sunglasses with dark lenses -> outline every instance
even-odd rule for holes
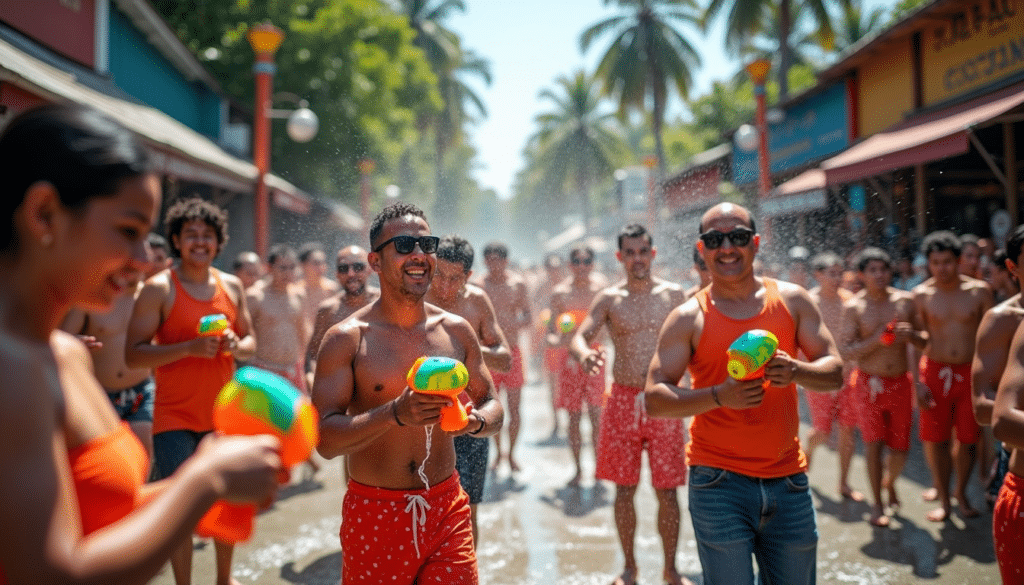
[[[351,268],[353,272],[359,273],[363,271],[367,267],[366,263],[360,262],[356,262],[349,264],[345,263],[341,263],[337,264],[337,273],[348,273],[349,269]]]
[[[396,251],[400,254],[411,254],[418,243],[421,251],[425,254],[432,254],[436,252],[438,247],[440,238],[436,236],[421,236],[419,237],[404,235],[388,239],[372,251],[379,252],[390,243],[394,242]]]
[[[592,258],[580,258],[572,258],[570,262],[574,265],[579,265],[581,264],[586,265],[590,265],[594,262]]]
[[[716,230],[710,230],[698,236],[707,249],[717,249],[721,247],[727,238],[734,247],[743,247],[749,244],[754,233],[753,231],[747,228],[736,228],[728,233],[724,233]]]

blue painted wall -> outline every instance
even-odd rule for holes
[[[770,160],[770,170],[772,174],[780,173],[808,162],[846,149],[850,145],[845,86],[842,81],[825,90],[787,109],[785,118],[780,124],[770,124],[768,129]],[[733,149],[733,179],[736,184],[746,184],[756,181],[758,172],[757,150],[749,152],[737,147]]]
[[[133,24],[131,20],[110,3],[110,74],[115,84],[134,98],[164,112],[182,123],[214,140],[218,141],[221,125],[220,97],[201,83],[189,81],[159,52]]]

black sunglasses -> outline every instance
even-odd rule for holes
[[[749,244],[754,233],[751,229],[739,227],[733,230],[728,233],[724,233],[716,230],[710,230],[698,236],[707,249],[717,249],[721,247],[727,238],[734,247],[743,247]]]
[[[391,238],[387,240],[374,249],[373,252],[379,252],[390,243],[394,242],[396,251],[400,254],[408,254],[412,253],[417,243],[424,254],[432,254],[436,252],[438,247],[440,238],[436,236],[421,236],[419,237],[404,235]]]
[[[593,258],[580,258],[576,257],[571,259],[571,264],[576,265],[581,265],[579,264],[587,265],[591,265],[593,262]]]
[[[350,264],[345,263],[341,263],[337,264],[337,273],[347,273],[351,267],[353,272],[358,273],[364,271],[368,264],[361,262],[355,262]]]

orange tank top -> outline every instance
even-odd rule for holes
[[[782,388],[767,386],[762,404],[756,408],[739,410],[721,407],[693,417],[687,453],[689,465],[705,465],[759,478],[775,478],[794,474],[806,469],[806,460],[800,448],[798,436],[799,423],[798,400],[795,384]],[[749,319],[737,320],[722,314],[710,300],[710,287],[697,292],[697,298],[705,317],[699,342],[689,365],[693,388],[704,388],[724,382],[727,376],[727,347],[740,335],[752,329],[763,329],[774,333],[779,341],[779,349],[796,356],[796,324],[780,296],[776,281],[764,278],[764,306],[759,314]]]
[[[138,494],[149,473],[149,459],[144,448],[126,423],[122,423],[112,432],[95,438],[69,451],[68,456],[79,506],[83,536],[107,526],[125,517],[139,504]],[[0,585],[6,585],[8,581],[0,566]]]
[[[205,358],[190,356],[155,369],[156,390],[154,408],[153,433],[174,430],[209,431],[213,429],[213,408],[216,397],[220,390],[233,376],[235,365],[232,355],[220,353],[213,358]],[[193,298],[180,283],[176,270],[172,269],[171,274],[175,289],[175,298],[170,313],[156,333],[155,342],[162,344],[173,344],[197,338],[200,318],[210,314],[223,313],[237,334],[237,309],[224,287],[218,270],[212,269],[217,289],[211,299],[204,301]]]

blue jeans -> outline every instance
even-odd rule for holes
[[[690,468],[689,490],[689,507],[703,573],[704,585],[743,585],[755,583],[752,556],[757,559],[759,582],[763,585],[790,585],[813,584],[816,579],[816,551],[818,539],[814,509],[806,473],[800,473],[782,478],[761,479],[707,466],[694,466]]]

